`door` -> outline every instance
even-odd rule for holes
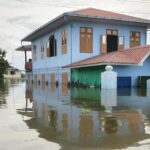
[[[107,35],[107,52],[111,52],[119,50],[118,49],[118,36],[114,35]]]
[[[117,87],[120,88],[131,88],[131,77],[117,77]]]

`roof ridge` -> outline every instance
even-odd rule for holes
[[[139,24],[139,26],[149,27],[150,25],[150,20],[142,18],[139,18],[137,17],[124,14],[110,11],[106,10],[99,9],[95,8],[92,8],[88,7],[90,8],[85,8],[83,9],[65,12],[55,18],[54,18],[43,25],[36,29],[32,32],[23,38],[21,41],[32,41],[42,36],[48,32],[50,32],[63,25],[70,22],[75,19],[75,20],[80,21],[81,17],[83,19],[82,21],[102,22],[105,21],[109,23],[112,23],[113,20],[115,24],[120,25],[124,24],[127,25],[137,25],[138,22]]]
[[[141,46],[132,47],[122,50],[125,51],[133,49],[132,50],[143,48],[150,47],[150,44]]]
[[[91,7],[86,7],[88,8],[85,8],[81,9],[83,8],[72,11],[68,12],[69,13],[79,13],[81,11],[92,9],[93,10],[102,11],[108,13],[112,13],[118,15],[126,16],[127,17],[131,17],[132,19],[136,19],[149,20],[144,18],[143,18],[130,15],[121,13],[120,12],[105,10],[106,9],[102,9]]]

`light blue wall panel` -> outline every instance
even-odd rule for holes
[[[101,54],[101,53],[100,46],[101,48],[100,42],[100,36],[106,34],[106,29],[117,29],[118,31],[119,36],[124,36],[125,49],[126,48],[128,48],[130,43],[130,31],[136,31],[141,32],[141,45],[145,45],[146,43],[146,29],[143,27],[126,26],[122,25],[105,24],[101,23],[95,23],[77,22],[73,22],[66,25],[40,38],[35,41],[32,42],[37,44],[37,60],[33,62],[33,69],[44,68],[59,67],[64,66],[73,62],[74,62],[87,58],[97,55]],[[92,27],[93,29],[93,53],[80,53],[80,27]],[[57,41],[57,56],[48,58],[46,56],[46,42],[48,39],[50,35],[51,35],[54,34]],[[67,54],[63,55],[61,53],[61,32],[63,29],[67,29]],[[45,49],[44,53],[45,59],[41,59],[40,56],[40,42],[43,38]]]
[[[77,22],[73,22],[72,25],[72,55],[73,53],[72,61],[74,62],[87,58],[101,54],[100,46],[101,48],[100,41],[101,35],[105,35],[106,33],[106,29],[114,29],[118,30],[118,35],[124,37],[125,48],[129,48],[130,42],[130,32],[133,31],[141,32],[141,45],[145,45],[146,43],[146,28],[142,27],[129,26],[121,25],[106,24],[100,23],[95,23]],[[93,53],[80,53],[80,27],[92,27],[93,29]]]
[[[50,68],[64,66],[68,64],[70,64],[71,53],[70,49],[71,49],[70,33],[70,27],[71,26],[67,25],[65,26],[64,26],[40,38],[33,42],[33,44],[36,43],[37,47],[37,57],[36,61],[33,61],[33,69]],[[57,56],[53,57],[46,57],[46,42],[47,42],[49,38],[53,33],[55,36],[55,38],[57,42]],[[62,55],[61,52],[61,31],[64,29],[68,30],[67,31],[67,54]],[[40,56],[40,41],[43,40],[44,44],[44,59],[41,59]]]
[[[148,57],[145,61],[143,65],[144,66],[114,66],[114,71],[116,71],[120,77],[130,76],[132,81],[132,86],[137,86],[138,75],[139,76],[150,76],[150,57]]]

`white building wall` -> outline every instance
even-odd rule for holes
[[[13,79],[21,79],[21,72],[19,71],[15,71],[15,73],[16,74],[12,75],[9,70],[8,73],[9,74],[4,74],[4,78]]]

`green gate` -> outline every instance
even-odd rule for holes
[[[70,79],[74,82],[77,82],[88,86],[92,86],[99,87],[101,83],[101,72],[104,72],[105,68],[105,66],[97,66],[93,67],[89,67],[81,68],[72,69],[72,74],[71,72],[72,76],[71,76],[72,78]]]

